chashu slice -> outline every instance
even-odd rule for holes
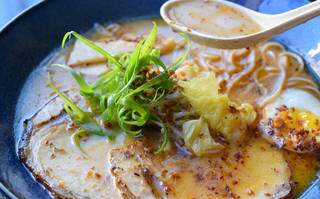
[[[102,63],[98,64],[94,64],[83,67],[82,66],[78,67],[74,67],[74,69],[78,72],[82,73],[84,75],[88,78],[92,77],[93,78],[98,77],[103,74],[109,71],[109,70],[105,63]]]
[[[81,42],[77,40],[75,43],[73,48],[68,59],[68,60],[67,64],[73,67],[78,66],[80,66],[92,64],[96,64],[105,63],[106,61],[105,57],[99,53]],[[132,42],[121,40],[115,40],[117,41],[103,42],[95,42],[93,43],[102,48],[106,51],[112,55],[116,55],[120,53],[130,52],[135,48],[136,44],[136,42]]]
[[[132,148],[132,150],[123,152],[123,149],[117,149],[112,151],[111,156],[111,165],[114,165],[111,169],[112,173],[115,177],[115,182],[117,186],[121,191],[123,198],[128,198],[132,199],[137,198],[152,199],[156,198],[152,183],[150,182],[149,169],[139,162],[142,162],[135,158],[143,158],[141,157],[135,157],[136,149]]]
[[[290,196],[292,190],[290,181],[291,173],[287,163],[282,153],[261,138],[252,138],[248,144],[232,148],[218,154],[204,158],[193,157],[179,152],[174,152],[166,156],[159,156],[155,155],[149,151],[147,142],[142,139],[134,141],[126,147],[122,147],[111,151],[110,159],[111,169],[118,187],[123,190],[123,198],[182,198],[186,199],[199,198],[269,198],[278,199]]]
[[[63,102],[57,96],[47,104],[30,119],[26,123],[26,128],[24,137],[20,144],[19,154],[21,159],[36,179],[40,181],[52,192],[55,197],[70,198],[184,198],[271,198],[283,198],[290,195],[291,191],[290,177],[291,173],[287,163],[283,156],[282,152],[273,147],[261,138],[254,138],[241,146],[233,147],[218,154],[202,158],[194,157],[175,149],[167,154],[153,155],[152,139],[140,138],[130,139],[119,136],[117,144],[111,144],[105,138],[90,136],[83,140],[81,146],[88,156],[85,156],[75,147],[70,143],[69,120],[62,107]],[[81,98],[69,91],[68,96],[81,104]]]
[[[119,198],[120,194],[112,180],[109,165],[104,163],[108,161],[106,155],[113,146],[105,138],[96,136],[89,136],[80,144],[87,155],[85,156],[81,153],[79,149],[72,145],[70,138],[71,133],[67,130],[70,126],[70,120],[63,110],[63,103],[60,98],[55,97],[42,108],[30,119],[26,121],[26,127],[23,138],[20,143],[19,154],[20,158],[35,178],[39,181],[51,192],[54,197],[61,198],[95,198],[99,199],[108,198]],[[79,96],[72,94],[72,92],[68,92],[69,97],[75,101],[80,100]]]

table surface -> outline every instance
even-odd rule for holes
[[[41,0],[0,0],[0,29],[6,24],[13,18],[22,11],[32,5],[33,5]],[[1,199],[1,196],[0,198]]]

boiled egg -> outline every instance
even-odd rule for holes
[[[262,119],[259,124],[259,130],[267,140],[276,144],[279,148],[283,148],[300,153],[305,153],[314,151],[320,148],[320,100],[306,91],[299,89],[291,88],[285,90],[272,102],[264,107],[262,117]]]

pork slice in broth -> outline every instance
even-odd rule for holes
[[[78,66],[92,64],[105,63],[106,61],[105,57],[96,51],[92,49],[85,44],[80,41],[76,41],[73,48],[72,52],[71,52],[67,63],[71,66]],[[94,42],[94,44],[100,47],[112,55],[116,55],[120,53],[131,52],[135,47],[137,43],[136,42],[132,42],[121,40],[115,40],[117,41],[103,42]]]
[[[290,181],[291,173],[288,165],[281,152],[267,143],[261,138],[252,138],[248,145],[236,146],[221,152],[218,154],[206,157],[196,157],[188,155],[178,150],[173,149],[168,154],[156,155],[148,149],[149,140],[143,139],[136,140],[125,147],[116,148],[111,150],[110,161],[112,173],[116,180],[117,185],[122,191],[124,198],[214,198],[282,198],[290,195],[292,190]]]
[[[68,129],[70,125],[70,120],[61,107],[63,102],[56,96],[30,119],[26,123],[25,137],[21,143],[19,152],[22,160],[36,178],[44,184],[56,197],[75,198],[200,198],[226,198],[236,196],[248,198],[281,198],[287,196],[291,193],[290,170],[281,152],[267,143],[261,138],[254,138],[246,145],[232,147],[220,153],[207,157],[193,157],[173,147],[167,154],[154,154],[151,145],[152,139],[140,138],[125,138],[121,133],[113,144],[105,138],[96,136],[89,136],[83,139],[80,145],[87,155],[83,154],[79,149],[72,144],[70,139],[71,133]],[[83,105],[79,96],[68,93],[71,99]]]
[[[289,196],[292,190],[290,178],[291,174],[289,167],[283,156],[282,152],[273,147],[261,138],[254,137],[248,142],[240,146],[233,146],[220,153],[207,157],[194,157],[175,147],[173,141],[171,150],[163,154],[154,154],[154,145],[153,141],[159,139],[130,138],[120,133],[115,142],[109,142],[106,137],[89,136],[82,139],[81,146],[86,155],[73,145],[70,139],[72,133],[69,129],[71,121],[63,109],[63,101],[58,97],[54,97],[33,116],[27,120],[23,139],[20,143],[19,156],[35,178],[41,182],[55,197],[70,198],[178,198],[281,198]],[[92,76],[94,80],[101,74],[107,71],[104,57],[77,41],[66,63],[88,76]],[[95,43],[112,54],[131,52],[137,43],[129,41],[119,40],[106,42],[99,41]],[[85,104],[79,95],[77,90],[71,90],[66,93],[73,101],[79,103],[82,108]],[[139,25],[133,24],[126,25],[125,29],[145,30],[144,23]],[[161,32],[168,34],[167,27],[159,26]],[[68,89],[71,85],[67,85],[64,89]],[[154,135],[160,135],[159,131]],[[168,57],[172,58],[170,52]]]
[[[20,143],[20,147],[19,151],[20,157],[26,166],[32,173],[35,178],[43,183],[51,192],[55,197],[74,198],[119,198],[120,196],[111,176],[106,154],[108,154],[110,150],[113,146],[105,137],[91,136],[83,139],[81,146],[86,154],[85,156],[77,147],[71,144],[71,132],[67,130],[70,124],[70,119],[63,110],[63,103],[60,98],[55,97],[31,118],[26,121],[26,127],[23,140]],[[80,100],[79,96],[70,97],[71,95],[69,91],[68,96],[75,101]]]

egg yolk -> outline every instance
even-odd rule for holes
[[[298,108],[292,108],[280,107],[276,116],[275,120],[273,122],[274,127],[277,128],[282,127],[280,126],[285,125],[286,128],[298,130],[303,130],[311,132],[320,132],[320,118],[316,115],[313,112]]]

